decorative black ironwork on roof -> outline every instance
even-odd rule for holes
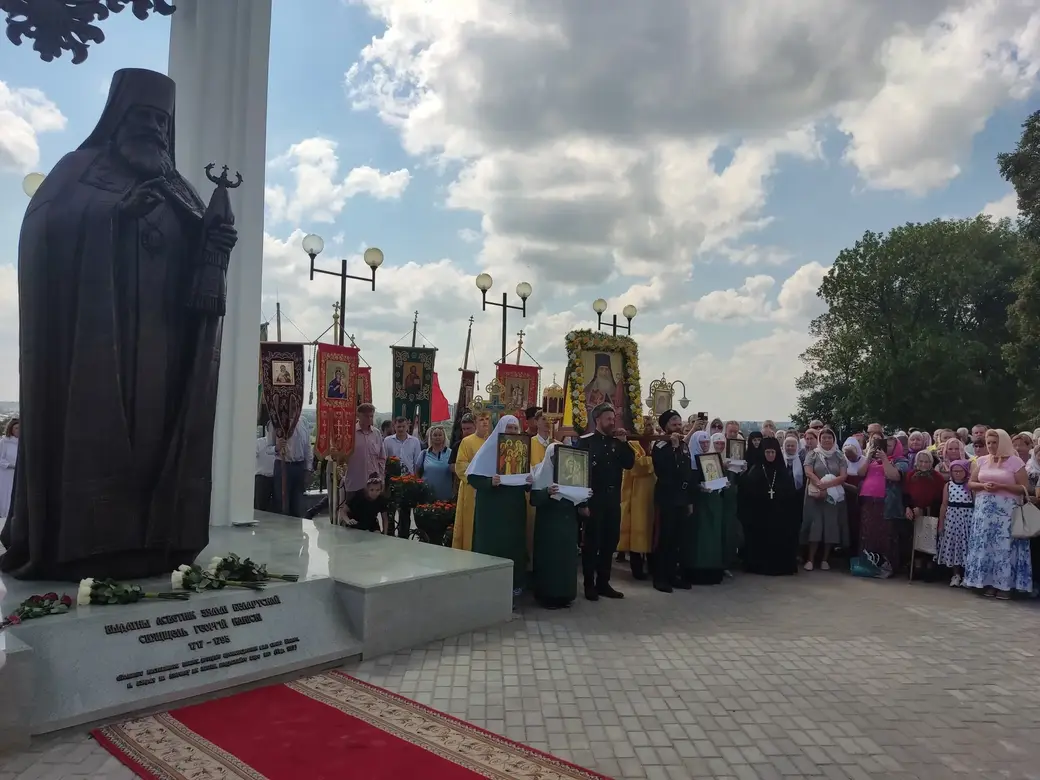
[[[172,15],[177,8],[166,0],[0,0],[0,10],[6,13],[6,33],[9,41],[20,46],[24,39],[33,40],[33,48],[45,62],[49,62],[62,56],[63,51],[71,52],[73,65],[86,61],[89,45],[103,42],[106,36],[96,22],[107,19],[110,13],[119,13],[129,4],[136,19],[146,20],[152,12],[164,16]]]

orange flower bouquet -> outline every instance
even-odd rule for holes
[[[436,501],[416,506],[413,515],[422,540],[437,544],[450,544],[449,528],[453,525],[456,507],[455,503],[444,501]]]
[[[390,497],[394,505],[398,507],[415,507],[426,502],[429,496],[428,489],[423,480],[414,475],[408,474],[390,477]]]

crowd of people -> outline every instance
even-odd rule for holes
[[[409,432],[409,420],[394,420],[391,429],[376,430],[372,405],[359,406],[355,446],[342,477],[337,523],[407,537],[411,524],[408,507],[396,507],[397,518],[388,517],[384,481],[387,458],[397,458],[403,473],[421,476],[438,500],[457,501],[452,546],[513,560],[515,597],[530,589],[539,603],[551,609],[566,606],[577,597],[579,578],[587,600],[624,598],[610,582],[614,560],[628,563],[634,580],[649,580],[660,593],[722,583],[735,569],[771,576],[830,570],[840,559],[855,575],[884,578],[908,572],[1003,600],[1016,594],[1037,596],[1032,573],[1040,558],[1040,540],[1013,536],[1011,519],[1024,503],[1040,504],[1040,431],[1014,434],[988,427],[887,432],[876,422],[840,442],[832,429],[814,420],[803,430],[778,430],[770,420],[745,437],[738,422],[682,417],[673,410],[643,421],[640,436],[624,431],[612,406],[605,402],[591,411],[592,429],[582,436],[554,442],[548,421],[538,407],[525,410],[524,421],[504,414],[492,430],[490,415],[464,415],[459,443],[452,449],[442,428],[430,427],[424,443]],[[530,473],[505,477],[497,472],[497,437],[524,431],[531,435]],[[557,485],[554,469],[560,444],[588,452],[588,489]],[[258,440],[258,481],[262,456],[268,458],[276,491],[281,465],[271,439]],[[923,553],[914,530],[933,517],[934,549]],[[308,431],[297,429],[301,442],[288,442],[284,452],[305,462]],[[698,456],[717,452],[723,474],[703,474]]]
[[[877,422],[850,436],[839,446],[834,432],[817,419],[804,430],[778,431],[770,421],[747,437],[746,463],[727,462],[728,488],[737,493],[734,538],[742,538],[733,554],[748,572],[778,574],[830,569],[836,552],[846,558],[853,574],[883,578],[916,570],[926,579],[947,579],[952,587],[964,587],[1005,601],[1015,594],[1037,596],[1032,570],[1040,558],[1040,539],[1019,538],[1012,534],[1013,518],[1023,505],[1040,503],[1040,431],[1013,434],[981,424],[968,428],[886,433]],[[692,451],[724,450],[726,439],[740,436],[738,423],[687,421]],[[927,525],[928,518],[935,518],[934,552],[915,545],[915,530]]]
[[[430,425],[421,431],[422,440],[413,433],[413,422],[403,417],[385,421],[378,429],[374,424],[375,408],[371,403],[358,405],[354,447],[341,477],[336,510],[332,514],[339,524],[390,533],[407,538],[411,529],[411,507],[398,507],[394,517],[389,516],[389,506],[384,493],[387,460],[393,457],[399,464],[401,473],[421,476],[433,501],[451,501],[455,495],[451,454],[444,428]],[[301,417],[289,440],[277,441],[272,425],[268,424],[266,434],[257,440],[254,497],[254,509],[310,518],[329,511],[330,499],[328,461],[315,455],[308,423]],[[317,484],[327,492],[308,506],[306,494],[317,473]]]

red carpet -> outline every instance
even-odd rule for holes
[[[497,780],[609,780],[488,732],[338,672],[328,672],[288,684],[271,686],[196,705],[95,730],[92,735],[127,767],[148,780],[194,780],[198,778],[236,780],[459,780],[490,778]]]

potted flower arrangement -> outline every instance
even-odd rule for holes
[[[403,471],[400,459],[394,456],[386,458],[385,469],[385,485],[389,488],[391,480],[402,475]]]
[[[408,474],[401,474],[390,479],[390,497],[394,506],[408,508],[415,507],[425,502],[428,496],[428,489],[422,479],[414,475]]]
[[[420,540],[439,545],[443,545],[448,529],[454,522],[456,504],[446,501],[436,501],[431,503],[420,504],[415,507],[414,517]]]

